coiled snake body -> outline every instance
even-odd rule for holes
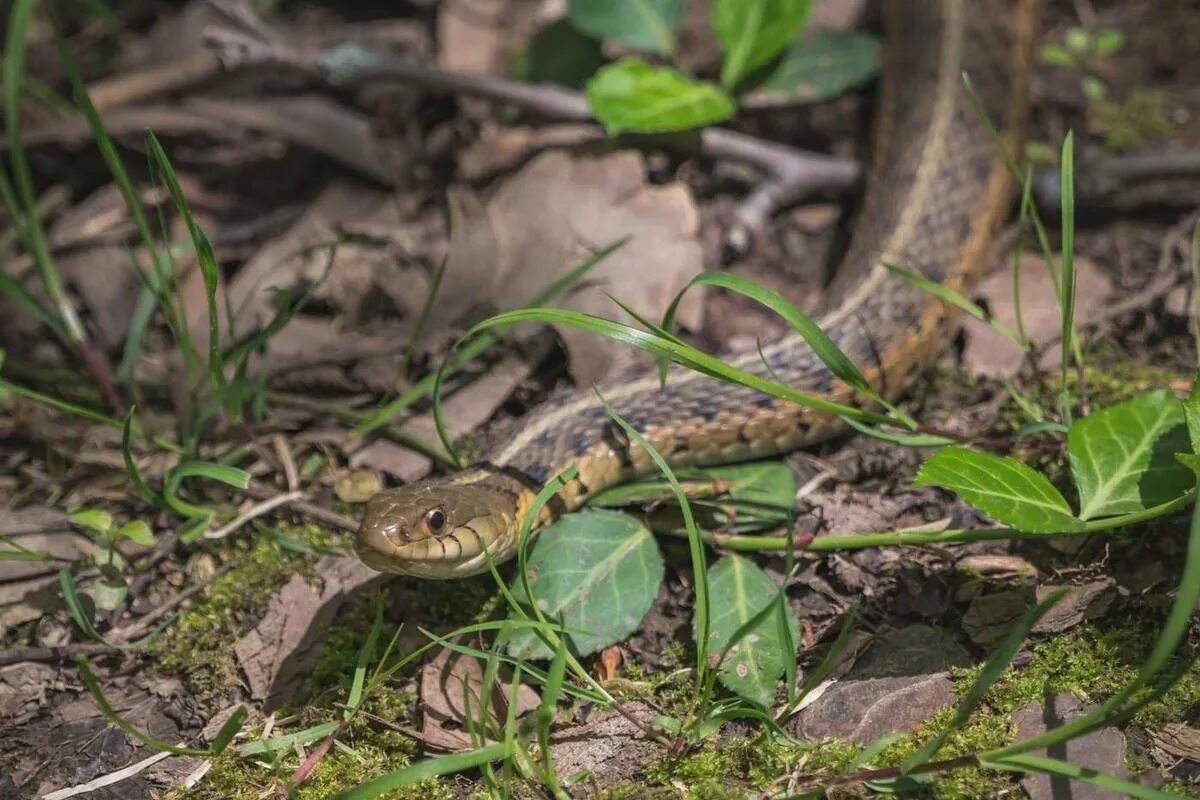
[[[993,119],[1002,119],[1011,149],[1020,145],[1026,115],[1034,0],[884,0],[886,32],[871,173],[854,234],[830,290],[830,310],[818,322],[884,396],[892,398],[939,353],[953,329],[952,311],[940,300],[892,275],[881,263],[898,263],[963,292],[974,283],[1011,201],[1014,183],[995,143],[961,85],[964,71]],[[485,547],[497,564],[513,556],[522,522],[540,486],[573,463],[579,472],[540,513],[535,528],[580,505],[600,489],[654,470],[647,453],[618,434],[594,391],[587,389],[558,395],[523,418],[516,433],[493,448],[482,463],[460,473],[381,492],[369,501],[357,541],[359,558],[375,569],[437,579],[461,577],[487,570]],[[680,368],[672,368],[664,389],[652,371],[602,385],[603,397],[675,467],[723,463],[777,454],[825,439],[839,431],[839,418]],[[726,359],[734,366],[849,405],[864,402],[836,378],[795,334],[756,351]]]

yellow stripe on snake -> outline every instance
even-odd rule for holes
[[[893,398],[938,355],[953,331],[954,317],[948,305],[890,273],[882,263],[898,263],[963,293],[973,287],[1012,200],[1014,181],[1000,158],[1000,150],[961,85],[964,71],[991,117],[1003,123],[1010,152],[1023,143],[1035,0],[884,0],[885,37],[870,176],[852,239],[828,292],[830,310],[818,322],[884,397]],[[369,501],[357,540],[359,558],[374,569],[434,579],[458,578],[487,570],[486,550],[497,564],[514,556],[522,523],[542,485],[572,464],[579,472],[540,512],[534,530],[578,507],[599,490],[655,470],[647,453],[620,434],[593,390],[560,393],[522,418],[514,434],[497,444],[480,463],[460,473],[383,491]],[[769,456],[816,443],[840,432],[839,418],[674,366],[663,389],[655,371],[628,375],[600,386],[601,393],[617,413],[643,434],[673,467],[717,464]],[[863,405],[864,399],[832,375],[800,337],[794,334],[756,351],[725,359],[734,366],[846,404]]]

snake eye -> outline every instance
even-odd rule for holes
[[[447,522],[447,518],[445,512],[440,508],[434,508],[426,512],[422,520],[422,526],[427,534],[438,537],[444,534]]]

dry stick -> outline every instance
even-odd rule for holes
[[[452,72],[436,69],[353,43],[313,52],[291,45],[279,34],[266,39],[224,27],[211,27],[205,31],[206,41],[215,48],[227,69],[245,65],[278,64],[317,76],[335,87],[344,88],[375,80],[394,81],[448,94],[464,94],[517,105],[544,116],[571,121],[593,121],[593,115],[583,94],[553,85],[524,83],[491,76]],[[859,164],[854,160],[803,151],[720,127],[708,127],[694,134],[668,139],[677,142],[695,141],[704,155],[750,163],[766,171],[771,177],[751,191],[737,211],[738,221],[748,229],[760,229],[775,209],[818,191],[843,192],[857,183],[862,172]]]
[[[333,511],[307,501],[294,501],[289,504],[289,508],[314,521],[323,523],[352,533],[357,531],[359,526],[357,521]],[[252,497],[259,500],[274,500],[282,494],[268,486],[252,481],[246,492]]]

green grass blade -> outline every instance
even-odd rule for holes
[[[130,406],[122,426],[122,457],[127,474],[136,492],[146,501],[157,505],[160,500],[158,496],[141,476],[133,457],[131,441],[132,437],[135,406]]]
[[[853,362],[810,317],[802,312],[780,294],[745,277],[723,272],[705,272],[695,277],[673,299],[664,316],[663,327],[669,330],[673,325],[678,306],[687,290],[696,285],[709,285],[738,293],[764,306],[786,321],[805,341],[831,372],[845,383],[882,405],[887,405],[882,398]]]
[[[1079,765],[1053,758],[1030,754],[1024,754],[1000,759],[980,757],[980,766],[987,768],[1028,773],[1043,773],[1091,783],[1113,793],[1142,800],[1178,800],[1180,795],[1166,792],[1107,774]]]
[[[251,478],[250,473],[237,468],[211,462],[199,461],[185,461],[175,467],[168,473],[164,484],[162,497],[165,503],[172,511],[188,520],[202,520],[205,524],[215,516],[215,510],[183,500],[178,494],[183,481],[192,478],[204,478],[216,481],[241,490],[247,489]],[[189,528],[188,534],[180,533],[181,541],[191,541],[203,531]]]
[[[696,653],[697,698],[708,683],[709,664],[708,658],[709,631],[711,626],[707,574],[707,561],[701,536],[685,491],[673,471],[662,456],[644,436],[620,416],[597,389],[597,395],[609,415],[633,442],[643,448],[670,484],[683,517],[686,529],[693,572],[695,601],[695,614],[697,622]]]
[[[443,258],[433,275],[428,295],[423,304],[410,338],[400,369],[400,376],[406,375],[410,369],[418,346],[423,336],[434,307],[444,276],[448,262],[448,258]]]
[[[107,641],[94,626],[79,595],[70,567],[64,566],[58,573],[60,589],[70,616],[83,633],[95,641],[120,650],[121,646]]]
[[[1033,208],[1032,193],[1032,167],[1027,164],[1021,183],[1021,194],[1017,226],[1018,234],[1012,248],[1012,289],[1016,330],[1019,342],[1023,350],[1028,350],[1030,344],[1024,323],[1023,310],[1021,295],[1021,237],[1026,229]]]
[[[384,593],[378,592],[376,598],[373,622],[362,645],[358,651],[354,673],[344,713],[344,720],[349,721],[361,703],[364,695],[364,685],[366,681],[367,667],[373,658],[383,624]]]
[[[942,283],[931,280],[913,271],[892,263],[884,261],[883,266],[896,275],[911,284],[981,321],[1004,336],[1020,349],[1024,350],[1021,337],[972,300]]]
[[[573,311],[550,308],[533,308],[503,313],[480,322],[467,332],[466,337],[477,335],[492,327],[507,326],[522,322],[541,322],[557,325],[566,325],[602,335],[646,351],[657,357],[665,358],[712,377],[739,384],[817,410],[847,418],[880,424],[894,424],[895,420],[884,415],[833,402],[819,395],[799,391],[729,365],[701,350],[604,318]]]
[[[237,754],[243,757],[285,751],[294,752],[297,746],[302,746],[311,742],[321,740],[338,730],[342,723],[336,722],[326,722],[295,732],[278,736],[268,739],[248,742],[239,746],[236,750]]]
[[[13,209],[26,248],[40,275],[46,292],[57,313],[68,343],[78,345],[87,341],[81,320],[65,290],[49,248],[37,209],[37,203],[32,174],[26,157],[21,134],[21,100],[25,77],[25,62],[26,44],[30,41],[29,30],[37,0],[15,0],[9,15],[6,46],[0,71],[4,86],[4,107],[7,137],[16,198],[21,207]]]
[[[91,130],[93,140],[120,193],[144,247],[152,260],[152,269],[146,272],[135,257],[130,258],[145,287],[153,293],[169,327],[180,347],[184,362],[190,374],[201,369],[198,356],[192,343],[183,312],[170,291],[174,278],[167,251],[160,251],[132,180],[90,97],[85,84],[72,57],[60,38],[57,43],[61,63],[74,91],[75,99]],[[128,380],[132,379],[134,364],[128,347],[122,365],[122,375]],[[152,317],[151,313],[140,316],[144,307],[140,300],[133,322],[148,325]],[[145,328],[131,327],[127,338],[140,343]],[[147,304],[145,308],[150,312],[154,309]]]
[[[20,283],[5,273],[0,273],[0,294],[9,297],[20,306],[35,316],[55,333],[63,341],[69,341],[66,330],[56,316],[36,298],[24,289]],[[7,182],[0,172],[0,183]]]
[[[1060,168],[1061,192],[1061,254],[1062,262],[1061,321],[1062,359],[1060,367],[1060,412],[1063,422],[1069,425],[1071,420],[1071,400],[1067,387],[1067,377],[1072,354],[1076,356],[1076,368],[1083,369],[1081,354],[1075,344],[1076,339],[1074,317],[1076,273],[1074,263],[1075,218],[1074,199],[1074,147],[1073,132],[1069,130],[1063,142]]]
[[[157,137],[151,132],[146,132],[147,146],[160,177],[167,188],[177,211],[187,227],[196,254],[204,285],[209,330],[208,371],[214,387],[220,392],[225,386],[224,368],[220,336],[219,309],[216,296],[219,280],[219,267],[209,238],[196,223],[175,172],[166,153]]]
[[[24,562],[58,560],[60,559],[45,552],[35,550],[25,547],[8,535],[0,534],[0,543],[8,545],[11,549],[0,550],[0,561],[20,561]]]
[[[334,796],[334,800],[369,800],[398,789],[434,777],[456,773],[479,767],[494,761],[508,758],[512,755],[509,742],[499,742],[492,745],[468,752],[427,759],[368,781],[354,788]]]

